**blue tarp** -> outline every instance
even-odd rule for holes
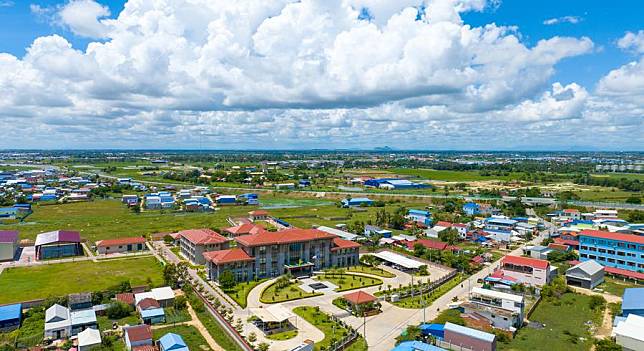
[[[444,324],[421,324],[419,328],[423,334],[424,335],[431,335],[438,338],[442,339],[444,336]]]

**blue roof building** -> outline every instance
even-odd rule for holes
[[[622,310],[622,316],[626,317],[630,314],[635,314],[644,317],[644,288],[626,288],[623,295]]]
[[[19,328],[21,322],[22,310],[22,304],[13,304],[11,305],[0,306],[0,331],[8,331],[13,330]]]
[[[426,226],[430,226],[432,222],[431,216],[430,212],[425,210],[409,209],[406,218],[417,223],[418,223],[422,224]]]
[[[352,198],[350,199],[346,199],[342,200],[342,204],[344,207],[361,206],[370,206],[373,204],[373,200],[372,200],[368,198]]]
[[[180,335],[173,333],[167,333],[159,339],[159,343],[160,351],[189,351],[189,349],[184,341]]]
[[[393,349],[390,351],[445,351],[445,349],[432,345],[418,341],[403,341]]]
[[[415,183],[405,179],[387,178],[381,178],[379,179],[371,179],[364,182],[365,186],[378,188],[399,189],[427,188],[430,185]]]
[[[423,335],[431,335],[437,338],[438,339],[443,339],[444,335],[444,324],[421,324],[419,327]]]
[[[464,204],[462,208],[464,213],[467,215],[472,216],[476,215],[481,213],[479,205],[473,202],[469,202]]]
[[[151,324],[164,323],[165,321],[165,316],[164,309],[162,308],[150,308],[152,309],[148,309],[142,310],[141,311],[140,310],[141,318],[145,324]]]

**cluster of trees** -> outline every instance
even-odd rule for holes
[[[638,179],[629,179],[624,177],[620,178],[606,177],[594,177],[589,174],[585,174],[574,178],[574,183],[582,185],[591,185],[607,187],[614,187],[622,190],[636,192],[644,192],[644,182],[642,182]]]
[[[471,267],[469,263],[471,258],[467,255],[463,254],[458,255],[448,250],[443,251],[439,250],[428,249],[419,243],[414,246],[414,256],[430,261],[434,262],[438,262],[444,265],[461,270],[466,271],[470,271]]]
[[[387,227],[397,229],[403,229],[404,225],[407,221],[405,217],[407,210],[405,207],[398,207],[393,213],[389,213],[383,208],[377,211],[376,210],[376,214],[375,225],[381,227]]]

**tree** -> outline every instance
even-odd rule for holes
[[[174,308],[177,310],[185,310],[187,307],[187,299],[185,296],[181,295],[179,296],[177,296],[174,301]]]
[[[554,263],[564,262],[578,259],[578,255],[573,251],[565,251],[567,252],[559,251],[555,250],[548,253],[547,258],[550,261]]]
[[[253,342],[257,341],[257,337],[255,332],[251,332],[248,336],[248,341],[251,343],[255,343]]]
[[[270,345],[265,342],[261,342],[257,347],[258,350],[261,351],[268,351],[270,346]]]
[[[234,275],[231,271],[227,270],[220,274],[219,279],[219,283],[223,290],[227,290],[232,289],[235,285],[236,284]]]
[[[635,196],[631,196],[625,200],[626,203],[633,204],[641,204],[642,201],[640,197]]]
[[[606,338],[604,339],[595,341],[595,351],[622,351],[623,348],[610,338]]]
[[[460,237],[457,230],[452,228],[450,228],[442,231],[438,233],[438,236],[441,241],[446,242],[451,245],[455,244],[459,239]]]
[[[133,307],[121,301],[116,301],[111,303],[106,310],[106,315],[111,319],[120,319],[129,316],[133,311]]]

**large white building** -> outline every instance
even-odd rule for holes
[[[507,330],[514,330],[522,326],[524,315],[524,300],[523,296],[476,287],[472,289],[469,295],[469,301],[462,305],[466,313],[474,313],[487,319],[491,325],[497,328]]]

